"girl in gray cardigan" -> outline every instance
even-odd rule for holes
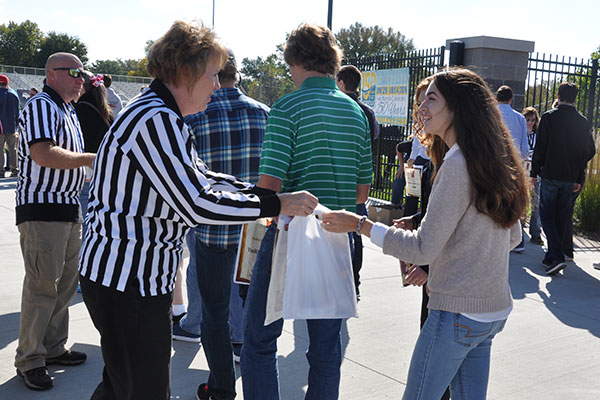
[[[323,228],[336,232],[357,231],[370,237],[373,243],[383,248],[383,252],[417,265],[430,264],[428,283],[430,312],[413,352],[404,399],[439,399],[450,384],[452,400],[486,398],[492,338],[503,328],[513,306],[508,280],[509,251],[521,241],[519,218],[527,206],[527,193],[525,177],[520,158],[498,111],[492,94],[483,79],[469,70],[456,69],[436,74],[419,109],[419,114],[428,137],[428,147],[436,169],[427,212],[418,229],[412,230],[410,219],[402,219],[392,228],[346,211],[331,212],[323,215]],[[439,146],[441,140],[448,146]]]

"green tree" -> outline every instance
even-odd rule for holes
[[[280,97],[294,90],[295,86],[290,74],[287,66],[283,60],[282,55],[281,46],[279,46],[277,52],[270,55],[265,58],[259,57],[255,59],[244,58],[242,61],[242,67],[240,71],[243,77],[242,85],[249,96],[270,106]]]
[[[408,39],[402,34],[393,30],[392,28],[388,28],[387,31],[377,25],[373,27],[367,27],[358,22],[349,27],[340,29],[335,36],[344,52],[344,58],[349,59],[359,58],[383,54],[398,53],[403,55],[407,52],[415,49],[412,39]]]
[[[122,63],[118,60],[98,60],[91,64],[90,68],[92,72],[98,73],[118,75],[122,75],[126,74]]]
[[[87,47],[78,37],[69,35],[65,33],[58,33],[53,31],[48,33],[46,37],[43,39],[38,52],[35,57],[34,62],[34,66],[39,67],[44,67],[46,61],[49,56],[57,52],[66,52],[74,54],[81,60],[84,65],[88,62],[87,51]]]
[[[19,66],[32,66],[36,55],[42,42],[43,36],[42,32],[36,23],[26,20],[20,24],[10,21],[8,25],[4,24],[0,25],[0,63]]]

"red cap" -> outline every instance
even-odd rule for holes
[[[8,84],[9,80],[7,76],[3,74],[1,75],[0,76],[0,83]]]

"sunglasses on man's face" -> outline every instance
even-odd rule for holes
[[[62,67],[60,68],[56,68],[52,69],[55,71],[58,70],[64,70],[68,71],[68,75],[72,77],[72,78],[76,78],[83,77],[84,75],[84,71],[78,68],[70,68]]]

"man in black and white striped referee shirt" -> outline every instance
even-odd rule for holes
[[[170,396],[171,314],[172,291],[177,269],[182,256],[182,241],[189,228],[201,224],[236,224],[282,213],[293,215],[309,215],[317,204],[317,198],[306,192],[278,195],[266,189],[260,190],[231,176],[208,171],[194,149],[194,140],[182,117],[205,109],[214,90],[219,88],[218,74],[228,56],[227,49],[215,39],[215,34],[208,28],[177,21],[164,36],[154,43],[148,54],[148,71],[156,78],[146,90],[123,109],[102,142],[94,165],[89,202],[88,225],[80,260],[80,277],[83,297],[93,321],[101,336],[102,352],[105,364],[103,379],[94,392],[92,399],[136,398],[169,400]]]
[[[82,63],[75,55],[66,53],[55,53],[48,58],[45,68],[47,83],[42,92],[32,98],[25,106],[19,118],[19,146],[18,153],[19,171],[16,195],[16,222],[20,235],[20,242],[24,260],[25,274],[21,308],[19,339],[15,363],[18,375],[23,376],[26,386],[37,391],[52,388],[52,383],[46,364],[76,365],[83,363],[87,356],[83,353],[65,349],[68,333],[68,309],[76,290],[78,278],[77,267],[81,241],[81,217],[79,194],[84,182],[84,166],[91,167],[96,154],[84,152],[82,135],[76,114],[70,102],[78,98],[84,81]]]

